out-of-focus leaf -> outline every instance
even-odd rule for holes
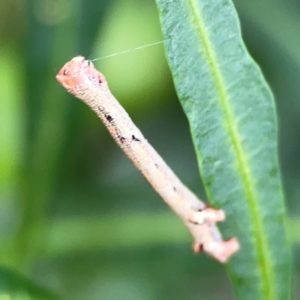
[[[25,120],[24,97],[22,93],[24,88],[24,73],[21,66],[21,61],[19,56],[20,52],[12,45],[7,45],[2,47],[0,54],[0,63],[1,67],[0,72],[0,149],[0,246],[0,261],[9,265],[14,265],[15,259],[19,252],[19,249],[11,249],[16,237],[20,220],[21,211],[20,204],[21,193],[19,185],[19,181],[24,155],[25,141],[24,137],[25,129]]]
[[[0,268],[0,300],[58,300],[59,298],[46,290],[39,286],[12,270],[4,268]]]
[[[28,47],[30,54],[28,60],[30,64],[26,74],[31,80],[28,84],[28,97],[31,101],[29,106],[32,111],[32,123],[33,129],[31,149],[31,156],[27,158],[26,178],[28,179],[24,194],[22,223],[17,247],[22,250],[19,267],[26,271],[44,250],[42,232],[35,236],[32,235],[32,228],[42,227],[46,222],[46,212],[53,192],[54,194],[56,179],[58,175],[59,164],[67,134],[68,112],[68,102],[61,99],[63,94],[57,85],[53,77],[57,68],[57,63],[64,60],[68,56],[78,40],[78,14],[82,0],[73,1],[58,1],[53,4],[56,9],[49,9],[49,3],[44,1],[29,1],[29,9],[32,20],[30,26],[31,34]],[[44,62],[50,47],[48,45],[52,46],[54,55],[48,62],[53,68],[49,68]],[[44,79],[43,85],[38,80],[40,76]],[[69,36],[67,44],[65,40],[65,36]],[[61,26],[54,27],[62,22]]]
[[[53,257],[60,255],[69,255],[74,252],[97,250],[137,247],[147,247],[151,246],[189,243],[190,237],[187,231],[175,215],[170,212],[166,213],[141,213],[118,215],[110,215],[93,218],[75,218],[67,220],[62,219],[54,221],[48,230],[47,255]]]
[[[273,97],[259,69],[247,52],[242,41],[238,19],[234,8],[230,0],[177,0],[169,1],[157,0],[161,18],[162,27],[166,41],[167,55],[179,97],[189,121],[201,172],[208,196],[212,204],[225,210],[228,217],[223,230],[226,236],[237,236],[241,244],[241,249],[228,264],[229,271],[237,297],[241,299],[266,299],[270,300],[290,299],[290,254],[287,243],[284,225],[284,212],[283,197],[277,155],[277,124]]]

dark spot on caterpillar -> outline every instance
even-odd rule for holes
[[[173,189],[176,193],[177,190],[176,187],[173,187]]]
[[[194,243],[193,248],[195,254],[197,254],[201,252],[203,252],[204,248],[204,244],[202,243]]]
[[[199,244],[198,247],[197,251],[198,249],[198,253],[203,252],[204,248],[204,245],[203,244]]]
[[[138,141],[139,142],[141,140],[137,139],[133,134],[132,136],[132,140],[134,141]]]
[[[101,74],[97,74],[97,78],[98,84],[102,84],[103,80]]]
[[[63,74],[64,75],[68,75],[66,74],[70,71],[68,69],[64,69]]]
[[[195,225],[199,225],[199,223],[195,221],[193,221],[189,219],[188,222],[194,224]]]
[[[105,118],[106,118],[108,122],[112,122],[113,120],[113,119],[110,115],[106,114],[105,113]]]
[[[158,164],[155,164],[155,167],[158,168]]]
[[[120,137],[121,144],[122,143],[124,143],[125,139],[124,137]]]
[[[98,84],[96,83],[101,84],[102,84],[102,80],[100,76],[90,76],[89,78],[94,84]]]

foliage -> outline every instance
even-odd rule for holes
[[[180,222],[165,206],[115,145],[94,114],[81,103],[66,93],[55,81],[55,74],[67,60],[78,54],[94,58],[162,40],[156,7],[153,0],[98,1],[94,0],[23,1],[12,0],[0,2],[0,129],[0,266],[9,266],[16,274],[15,287],[21,289],[25,286],[18,273],[24,274],[28,279],[67,299],[196,299],[233,299],[233,295],[223,267],[203,255],[193,256],[190,249],[190,238]],[[236,0],[235,4],[242,21],[243,34],[248,48],[261,67],[275,94],[280,126],[280,159],[288,206],[292,220],[294,249],[297,249],[300,239],[294,225],[299,223],[300,167],[297,159],[300,147],[299,64],[299,23],[300,5],[294,1],[264,0]],[[199,181],[198,169],[187,122],[176,97],[162,47],[158,46],[100,61],[96,65],[106,76],[114,93],[126,108],[149,140],[185,183],[201,197],[206,197]],[[299,282],[299,257],[295,256],[295,281]],[[226,222],[224,229],[227,237],[236,231]],[[11,278],[4,272],[5,279]]]

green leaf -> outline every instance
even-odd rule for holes
[[[241,244],[241,250],[228,262],[228,270],[238,299],[260,299],[277,300],[290,298],[290,254],[284,225],[285,213],[282,189],[277,154],[277,124],[273,96],[258,67],[249,55],[242,41],[239,23],[235,10],[230,0],[157,0],[163,32],[166,40],[166,52],[180,101],[188,118],[199,164],[208,197],[212,204],[226,210],[227,220],[221,227],[226,238],[237,236]]]

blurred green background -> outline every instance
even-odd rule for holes
[[[95,58],[162,40],[155,0],[5,0],[0,2],[0,262],[0,300],[56,298],[41,290],[39,286],[64,299],[173,299],[234,299],[224,267],[204,255],[192,255],[191,238],[181,223],[152,190],[116,145],[94,113],[78,100],[69,95],[55,80],[55,76],[64,63],[77,55]],[[294,298],[299,300],[300,239],[300,2],[295,0],[234,0],[241,19],[244,38],[249,50],[262,69],[275,94],[280,126],[280,158],[289,216],[289,232],[294,252]],[[95,62],[96,66],[105,74],[111,89],[149,140],[185,183],[202,198],[206,199],[200,179],[187,121],[177,100],[162,44]]]

